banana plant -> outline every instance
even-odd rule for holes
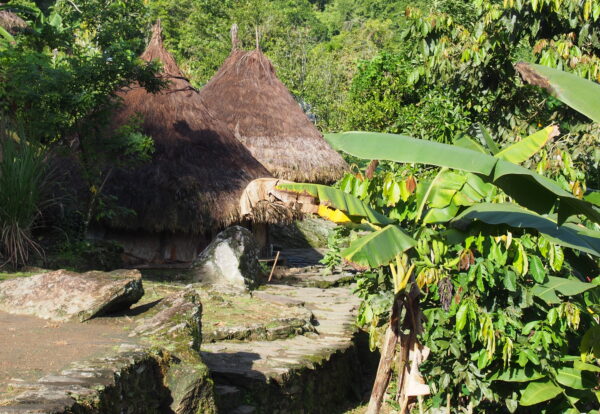
[[[543,235],[545,241],[600,257],[600,233],[584,227],[578,220],[578,216],[584,216],[592,222],[600,224],[600,212],[593,197],[581,199],[563,190],[557,183],[519,165],[530,158],[559,133],[558,127],[551,125],[506,148],[499,148],[487,130],[479,128],[480,143],[468,137],[462,137],[450,145],[416,139],[402,135],[361,132],[331,134],[325,137],[334,148],[363,159],[386,160],[400,163],[423,164],[443,167],[434,178],[415,185],[419,207],[416,218],[421,224],[442,223],[463,228],[476,221],[494,225],[502,224],[517,229],[534,230]],[[285,184],[280,187],[288,191],[308,192],[320,206],[322,215],[329,218],[336,217],[347,224],[360,225],[367,234],[355,240],[341,253],[344,258],[364,268],[389,267],[392,277],[395,296],[390,324],[383,343],[382,360],[367,413],[377,413],[392,369],[385,363],[391,359],[398,342],[405,348],[411,348],[418,343],[414,335],[419,329],[419,324],[398,323],[399,310],[404,306],[414,321],[419,319],[418,290],[431,278],[441,282],[449,267],[468,265],[475,261],[467,247],[452,263],[447,263],[444,252],[434,251],[446,246],[438,239],[430,239],[432,252],[425,253],[430,244],[418,230],[415,236],[418,242],[400,228],[398,218],[386,217],[357,198],[335,189],[309,184]],[[556,278],[545,274],[539,258],[531,257],[529,262],[520,241],[514,241],[518,253],[512,266],[519,274],[532,273],[535,283],[531,294],[548,304],[556,304],[559,298],[592,289],[594,285],[574,279]],[[537,376],[531,376],[524,380],[530,384],[522,392],[520,405],[525,406],[537,404],[561,393],[580,378],[572,375],[575,368],[564,367],[550,380]],[[491,336],[477,361],[483,365],[493,352],[495,341]],[[409,261],[409,254],[427,260],[431,255],[431,262],[415,276],[415,261]],[[401,369],[398,398],[402,413],[408,397],[399,390],[408,384]],[[400,184],[384,189],[390,200],[403,198]],[[506,289],[514,291],[517,285],[514,273],[507,270],[505,279]],[[398,326],[408,327],[412,335],[407,343],[402,341]],[[513,380],[507,370],[498,375],[498,381]],[[586,335],[588,344],[598,330],[595,325]],[[596,349],[588,345],[582,352],[595,353]],[[567,93],[568,100],[577,101],[578,97]],[[472,267],[484,271],[478,262]],[[353,180],[346,180],[345,187]],[[520,257],[524,262],[517,265]]]

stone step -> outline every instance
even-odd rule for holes
[[[252,406],[246,405],[243,405],[239,406],[233,410],[229,411],[229,414],[251,414],[256,413],[256,408]]]
[[[333,413],[341,404],[361,395],[363,373],[356,338],[357,330],[354,322],[360,300],[353,295],[349,287],[324,289],[278,285],[269,285],[264,292],[264,298],[280,301],[279,297],[303,301],[305,305],[315,316],[316,333],[271,341],[253,341],[248,343],[228,342],[204,344],[202,348],[202,357],[209,369],[215,384],[233,386],[241,389],[245,396],[243,400],[245,404],[252,404],[258,412],[273,413]]]
[[[243,394],[241,390],[237,387],[229,385],[218,384],[214,386],[215,402],[218,408],[219,413],[226,413],[231,412],[238,407],[243,404]]]

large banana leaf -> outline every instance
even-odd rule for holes
[[[599,287],[592,283],[588,283],[573,279],[549,276],[548,278],[548,282],[542,285],[538,284],[533,287],[532,294],[542,299],[549,304],[557,304],[561,302],[557,295],[557,292],[563,294],[561,295],[570,296],[580,294],[588,290]]]
[[[481,203],[469,208],[455,218],[455,222],[459,221],[472,220],[477,219],[489,224],[506,224],[513,227],[534,229],[543,234],[551,241],[557,244],[567,247],[583,251],[600,257],[600,232],[590,230],[572,223],[565,223],[559,227],[555,220],[548,217],[542,216],[514,204],[503,204]]]
[[[545,89],[555,97],[574,109],[590,118],[595,122],[600,122],[600,85],[596,83],[567,72],[544,66],[522,62],[518,62],[515,66],[525,81],[533,85],[539,86]]]
[[[521,406],[529,406],[537,404],[554,398],[563,392],[562,388],[557,386],[549,380],[545,382],[533,382],[529,383],[526,389],[522,391],[521,398],[519,402]]]
[[[557,126],[552,125],[538,131],[522,140],[511,145],[503,149],[494,155],[496,157],[512,163],[519,164],[529,159],[536,153],[551,139],[559,134],[559,130]]]
[[[338,189],[324,185],[297,183],[286,183],[278,185],[278,189],[300,193],[306,193],[318,200],[319,204],[325,205],[339,210],[354,218],[363,218],[372,224],[381,225],[385,225],[393,223],[394,221],[379,213],[357,198]]]
[[[558,135],[559,131],[558,127],[552,125],[540,130],[518,142],[499,150],[493,141],[489,133],[480,127],[481,135],[486,137],[485,140],[488,148],[493,145],[492,151],[496,151],[493,155],[498,158],[514,163],[519,164],[529,159],[536,153],[552,138]],[[491,153],[470,137],[464,136],[453,142],[453,145],[486,154]]]
[[[554,182],[528,169],[492,156],[457,146],[417,139],[402,135],[362,132],[347,132],[339,134],[328,134],[326,137],[333,147],[360,158],[386,160],[404,163],[415,163],[435,165],[475,173],[485,181],[494,183],[523,206],[542,214],[551,212],[558,200],[558,222],[562,224],[570,215],[583,214],[592,220],[600,223],[600,213],[591,203],[577,198],[562,189]]]
[[[362,266],[373,268],[387,265],[399,254],[415,246],[417,242],[405,233],[396,225],[390,225],[355,240],[345,249],[341,252],[341,256],[347,260]]]

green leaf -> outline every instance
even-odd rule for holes
[[[365,159],[376,159],[394,161],[404,163],[417,163],[441,166],[490,176],[498,159],[488,155],[452,145],[437,143],[439,142],[417,139],[403,135],[368,132],[347,132],[338,134],[326,134],[324,138],[336,149],[341,150],[357,157]]]
[[[591,283],[582,282],[578,280],[550,276],[548,277],[549,281],[542,285],[537,285],[533,287],[532,292],[535,296],[539,297],[549,304],[556,304],[560,303],[560,299],[556,296],[556,291],[566,296],[573,296],[584,292],[597,286]]]
[[[600,207],[600,191],[593,191],[588,194],[585,195],[584,198],[587,201],[595,205]]]
[[[504,371],[499,371],[493,375],[490,379],[492,381],[517,382],[528,382],[543,378],[545,377],[545,375],[537,371],[530,366],[524,368],[511,368]]]
[[[572,368],[562,368],[557,371],[556,379],[558,383],[564,386],[576,389],[587,389],[592,388],[597,385],[597,381],[594,382],[595,376],[589,372],[582,371]]]
[[[10,42],[14,42],[15,39],[14,38],[10,33],[1,26],[0,27],[0,35]]]
[[[339,134],[328,134],[326,137],[333,147],[360,158],[386,160],[404,163],[419,163],[440,166],[475,173],[485,181],[495,184],[519,203],[539,213],[548,213],[553,210],[558,200],[558,223],[562,224],[570,215],[583,214],[592,220],[600,223],[600,213],[591,203],[577,198],[564,190],[556,183],[525,168],[489,155],[447,144],[417,139],[402,135],[362,132],[347,132]]]
[[[514,293],[517,289],[517,285],[516,281],[517,277],[515,273],[513,271],[507,270],[505,272],[504,281],[504,285],[506,289]]]
[[[488,151],[482,146],[474,140],[469,137],[465,136],[464,136],[452,142],[454,145],[471,150],[486,154],[488,154]]]
[[[467,320],[468,308],[469,307],[468,302],[463,302],[459,308],[456,314],[456,330],[459,331],[463,330],[466,325]]]
[[[563,389],[549,381],[547,382],[531,382],[522,393],[519,403],[523,406],[529,406],[553,399],[554,398],[563,392]]]
[[[590,354],[596,358],[600,358],[600,325],[595,325],[588,329],[582,338],[580,345],[580,351],[582,359],[585,361]]]
[[[387,265],[399,254],[411,248],[416,245],[416,241],[402,231],[398,226],[392,225],[388,225],[382,229],[373,232],[366,236],[356,239],[345,249],[341,253],[342,257],[349,261],[363,266],[367,266],[372,268]]]
[[[549,126],[527,137],[520,141],[505,148],[494,156],[516,164],[519,164],[529,159],[535,154],[551,139],[559,134],[558,126]]]
[[[572,108],[585,115],[595,122],[600,122],[600,85],[596,83],[570,73],[544,66],[522,62],[516,64],[517,69],[526,82],[544,88],[552,95]]]
[[[583,361],[574,361],[574,368],[575,370],[584,371],[596,372],[600,372],[600,366],[582,362]]]
[[[540,258],[536,255],[531,255],[533,256],[529,256],[530,265],[529,272],[537,283],[540,284],[544,282],[546,277],[546,273],[544,267]]]
[[[483,140],[490,151],[493,155],[497,154],[499,151],[499,149],[490,133],[484,126],[479,124],[477,127],[477,134],[480,139]]]
[[[451,220],[455,217],[458,212],[459,208],[457,205],[451,204],[446,207],[442,208],[433,208],[428,211],[426,215],[423,219],[423,223],[427,224],[436,223],[445,223]]]
[[[380,225],[385,225],[393,223],[392,220],[379,213],[357,198],[338,189],[323,185],[314,184],[292,183],[284,183],[277,186],[278,189],[303,194],[307,194],[317,199],[320,204],[324,204],[338,209],[352,217],[364,218],[373,224]]]
[[[490,203],[480,203],[469,208],[462,213],[453,220],[455,222],[477,219],[489,224],[506,224],[518,228],[527,228],[534,229],[545,235],[548,239],[554,243],[586,252],[600,257],[600,232],[596,232],[572,223],[566,223],[560,226],[556,221],[546,216],[542,216],[538,214],[511,203],[498,204]]]
[[[558,224],[562,225],[571,215],[584,214],[593,221],[600,223],[600,210],[596,209],[591,203],[580,199],[565,191],[555,182],[518,165],[503,160],[499,160],[494,170],[493,183],[502,189],[519,203],[525,207],[542,214],[550,212],[549,207],[554,205],[558,199]]]
[[[545,301],[549,305],[562,303],[558,297],[554,289],[550,289],[546,288],[542,285],[535,285],[531,291],[533,295],[538,297]]]
[[[597,285],[590,283],[584,282],[574,279],[570,279],[558,277],[550,276],[548,282],[543,285],[544,287],[556,290],[557,291],[566,296],[571,296],[579,294],[584,292],[590,289],[598,287]]]

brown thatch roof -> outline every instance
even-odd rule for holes
[[[12,12],[8,10],[0,10],[0,26],[2,27],[10,33],[15,34],[23,29],[27,28],[27,23],[23,19]],[[0,7],[4,5],[3,3],[0,3]]]
[[[142,128],[144,133],[153,138],[156,150],[151,162],[133,170],[121,169],[114,171],[107,186],[107,193],[118,197],[118,204],[137,212],[134,217],[120,217],[109,222],[114,227],[158,232],[162,231],[198,233],[239,220],[239,200],[244,189],[253,179],[271,176],[268,172],[247,150],[220,121],[216,120],[200,99],[198,94],[178,68],[173,57],[163,46],[160,25],[156,24],[152,38],[141,58],[147,61],[158,60],[163,64],[162,77],[169,81],[169,87],[156,94],[151,94],[138,85],[132,85],[125,91],[118,93],[123,100],[122,108],[115,114],[114,127],[123,126],[133,115],[141,115],[143,119]],[[274,221],[278,221],[280,217],[270,217]]]
[[[329,183],[339,178],[348,167],[341,156],[329,146],[320,133],[308,118],[283,83],[277,78],[273,65],[265,55],[258,49],[249,52],[238,50],[234,47],[233,51],[216,74],[200,92],[203,102],[226,123],[235,135],[270,172],[277,177],[290,180]]]

